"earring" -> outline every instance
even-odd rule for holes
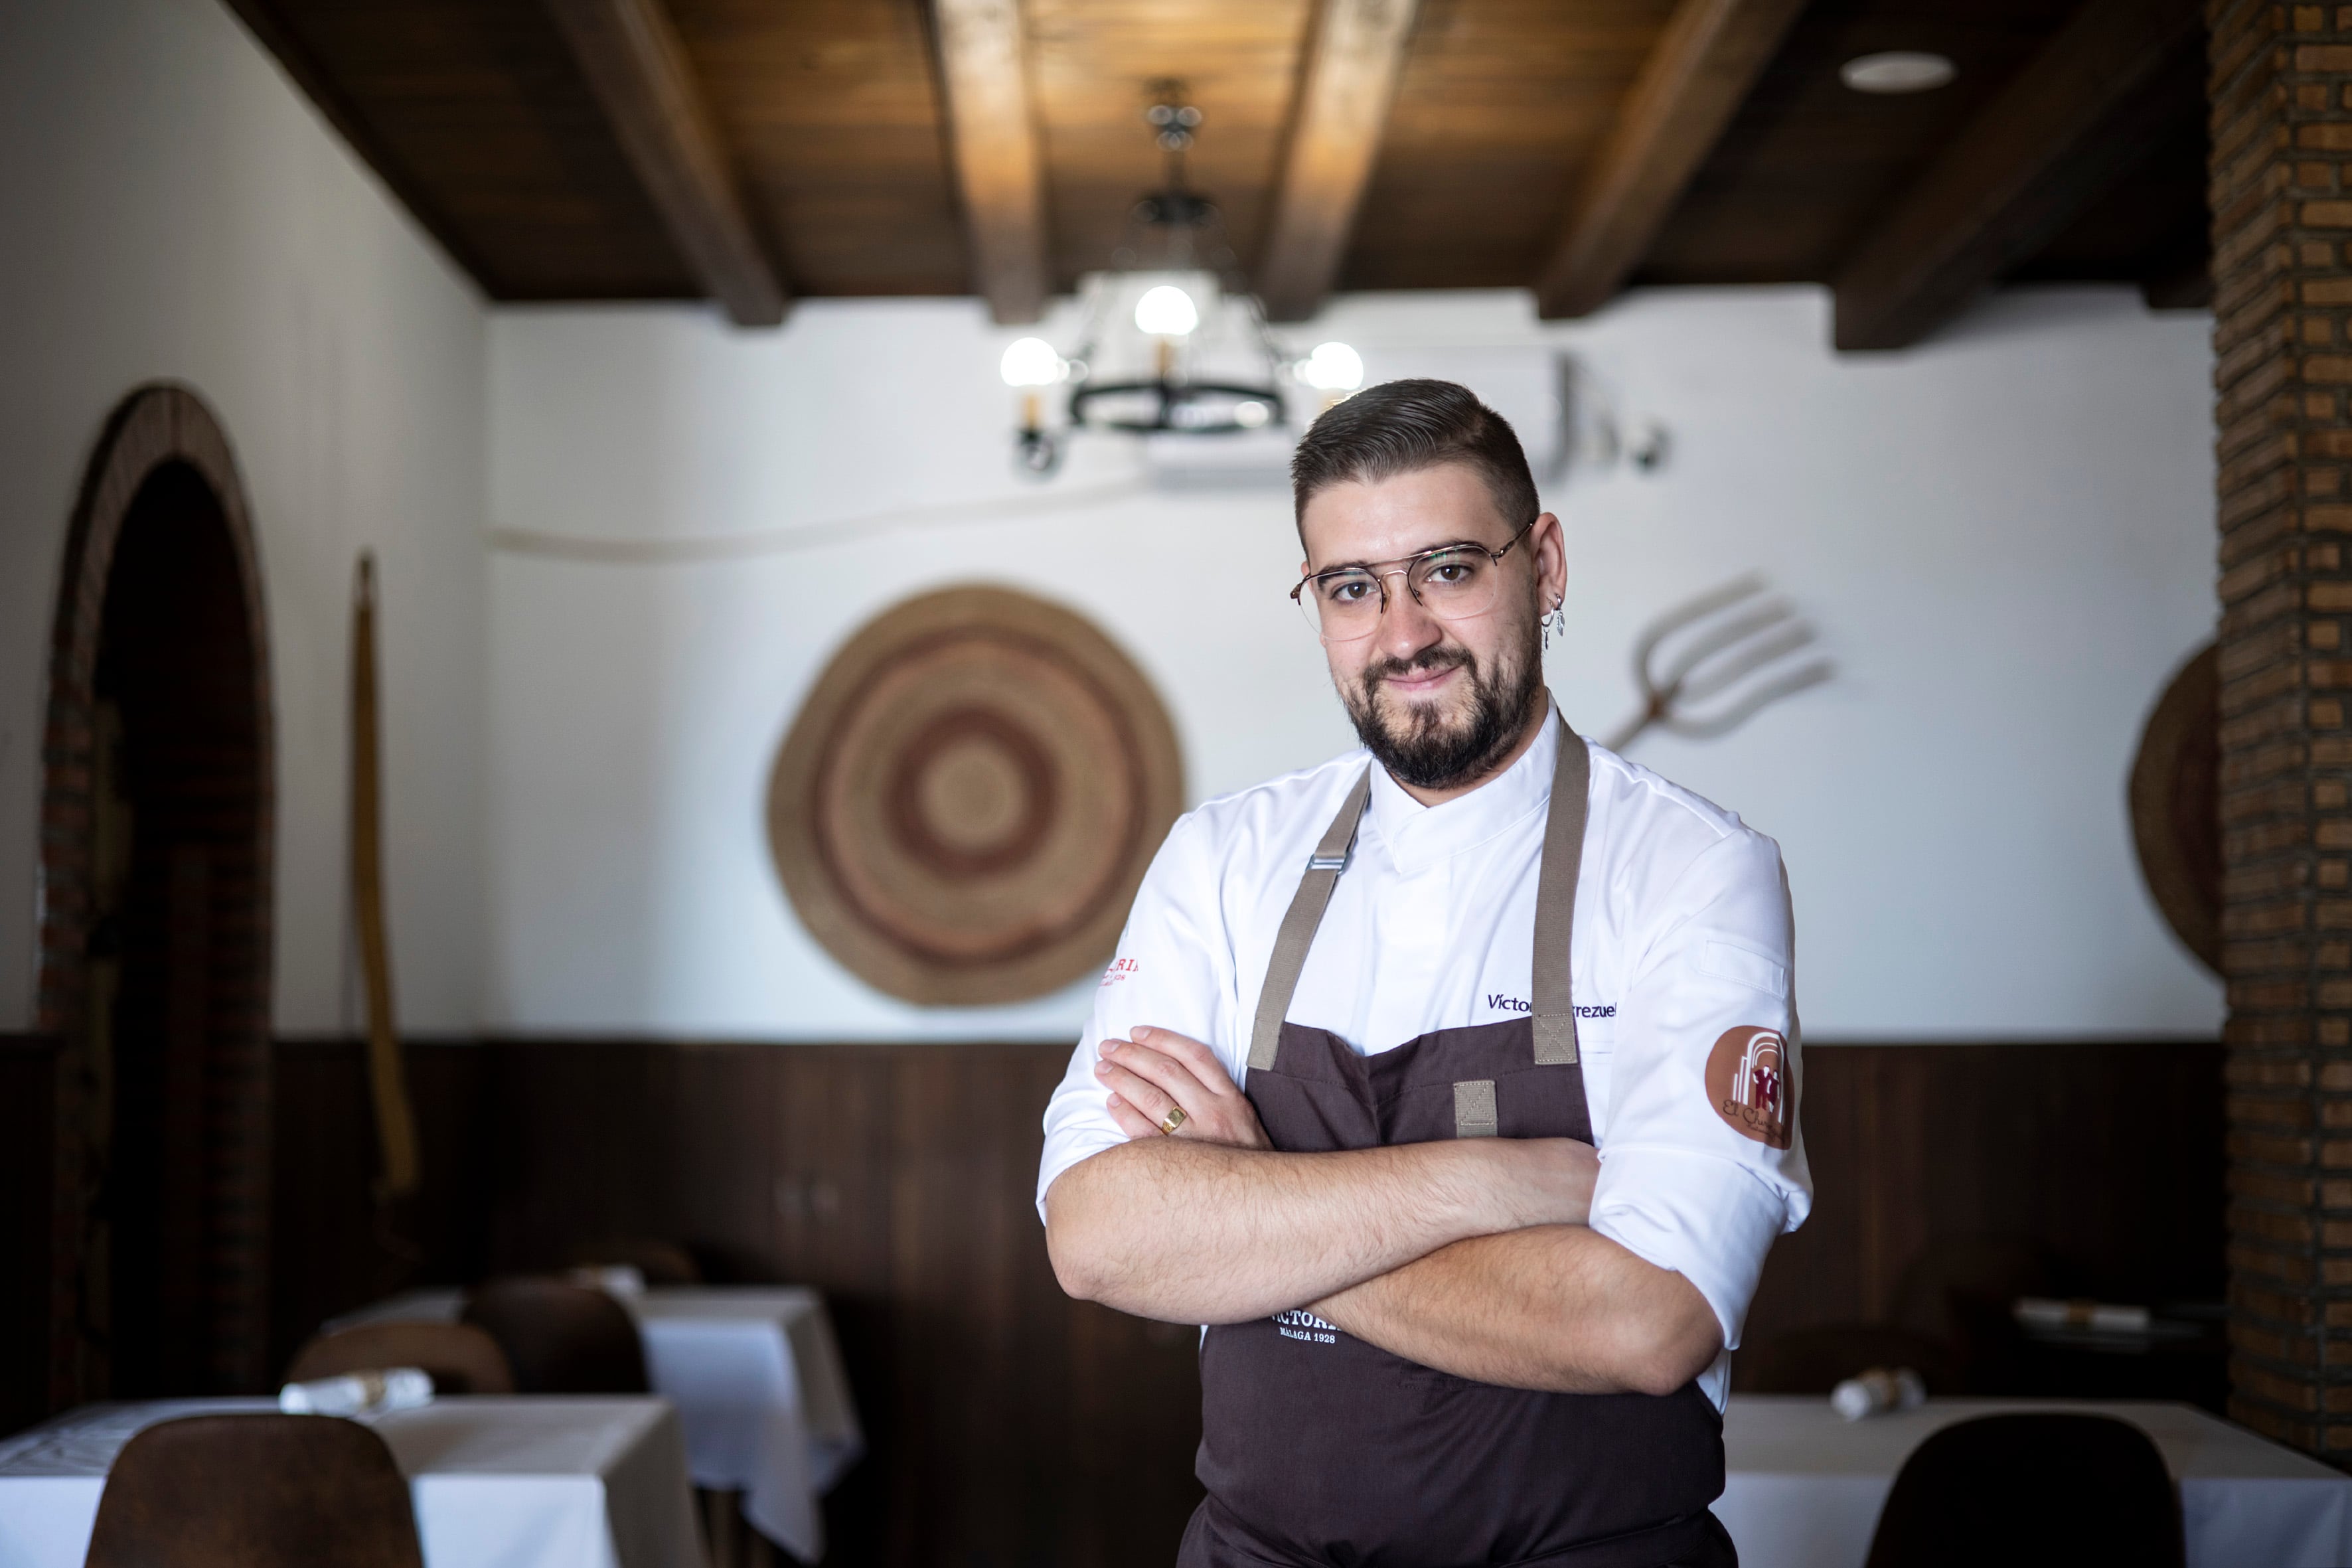
[[[1565,626],[1564,601],[1556,603],[1542,618],[1542,647],[1548,652],[1555,637],[1565,636]]]

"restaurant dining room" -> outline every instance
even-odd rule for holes
[[[1528,1568],[2352,1565],[2352,7],[2254,0],[0,0],[0,1568]]]

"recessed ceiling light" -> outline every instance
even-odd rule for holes
[[[1864,55],[1850,59],[1840,68],[1841,79],[1851,89],[1872,94],[1906,94],[1930,90],[1950,82],[1957,73],[1951,59],[1939,54],[1913,51],[1889,51]]]

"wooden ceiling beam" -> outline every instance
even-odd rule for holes
[[[1627,93],[1611,134],[1579,186],[1536,289],[1538,314],[1549,319],[1586,315],[1609,301],[1640,264],[1680,197],[1770,60],[1807,0],[1682,0]]]
[[[1417,0],[1322,0],[1312,33],[1276,191],[1273,221],[1256,281],[1267,315],[1275,321],[1301,321],[1314,314],[1334,286],[1377,154],[1415,15]]]
[[[661,0],[545,0],[547,10],[565,39],[635,173],[690,268],[738,326],[772,326],[782,321],[789,294],[754,231],[723,142]]]
[[[967,221],[973,284],[999,324],[1034,321],[1044,310],[1048,293],[1043,158],[1028,85],[1027,51],[1018,0],[935,0],[934,14],[956,174]]]
[[[2087,0],[2004,89],[1968,123],[1835,272],[1835,342],[1841,351],[1885,351],[1913,346],[1958,314],[1979,292],[2041,247],[2111,180],[2138,159],[2167,105],[2152,101],[2150,89],[2177,51],[2193,45],[2200,34],[2203,8],[2194,0]]]
[[[504,282],[439,202],[375,132],[367,115],[286,19],[277,0],[227,0],[228,6],[334,130],[462,270],[490,296],[499,298]]]

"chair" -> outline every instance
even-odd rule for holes
[[[465,1309],[462,1321],[486,1331],[504,1352],[519,1392],[524,1394],[642,1394],[650,1392],[641,1341],[635,1321],[615,1300],[602,1291],[540,1277],[512,1277],[486,1283],[473,1293]]]
[[[1876,1527],[1865,1568],[1978,1568],[1993,1562],[2013,1568],[2047,1563],[2099,1563],[2104,1568],[2183,1568],[2185,1551],[2177,1492],[2156,1446],[2136,1426],[2108,1416],[2046,1412],[1982,1416],[1942,1428],[1921,1444],[1899,1471]]]
[[[572,1266],[584,1268],[635,1267],[648,1287],[694,1286],[704,1282],[704,1274],[694,1257],[683,1247],[671,1242],[642,1237],[610,1237],[573,1248],[570,1256]]]
[[[163,1422],[137,1432],[118,1455],[103,1488],[86,1559],[87,1568],[308,1568],[329,1563],[340,1568],[424,1568],[408,1487],[382,1438],[355,1422],[329,1417],[255,1413],[194,1416]]]
[[[1952,1353],[1945,1345],[1915,1331],[1889,1324],[1838,1324],[1792,1330],[1737,1352],[1733,1363],[1733,1387],[1740,1393],[1828,1395],[1839,1383],[1871,1368],[1910,1368],[1917,1373],[1932,1395],[1958,1393]]]
[[[287,1373],[288,1382],[299,1382],[360,1372],[407,1366],[420,1367],[431,1375],[436,1394],[509,1394],[517,1391],[513,1373],[497,1341],[482,1329],[470,1324],[397,1321],[360,1325],[314,1337],[299,1349]]]

